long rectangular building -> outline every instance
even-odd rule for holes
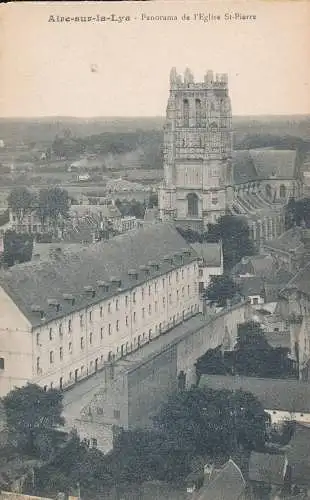
[[[162,223],[138,229],[116,237],[106,242],[100,242],[73,253],[56,253],[54,258],[21,264],[0,273],[0,396],[5,395],[16,386],[22,386],[29,381],[36,383],[47,389],[51,387],[65,388],[101,369],[108,362],[125,356],[177,324],[199,312],[198,267],[199,256],[170,223]]]

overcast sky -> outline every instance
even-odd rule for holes
[[[310,113],[310,4],[300,2],[225,2],[163,1],[151,2],[93,3],[44,4],[18,3],[1,5],[2,40],[0,110],[0,116],[151,116],[164,114],[169,90],[169,72],[173,65],[182,73],[187,65],[191,68],[197,81],[202,80],[206,69],[228,73],[233,115]],[[256,21],[234,22],[169,21],[153,22],[140,20],[141,14],[154,15],[176,15],[180,18],[185,11],[189,16],[196,12],[211,13],[215,15],[238,12],[257,16]],[[73,16],[108,16],[112,13],[131,16],[131,22],[56,23],[48,21],[50,15]]]

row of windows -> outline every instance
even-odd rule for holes
[[[141,317],[145,319],[146,314],[151,315],[153,311],[158,313],[158,301],[155,301],[153,309],[150,303],[147,308],[142,307],[141,312]],[[180,296],[185,297],[185,287],[183,286],[181,290],[182,291],[176,290],[176,300],[178,303]],[[120,326],[120,322],[118,319],[115,324],[115,329],[118,333]],[[170,306],[173,302],[172,296],[171,292],[168,296],[168,303]],[[132,317],[134,324],[137,320],[137,312],[135,310]],[[40,333],[38,332],[36,335],[37,346],[38,344],[40,347]],[[108,325],[108,334],[111,335],[112,333],[112,325],[110,322]],[[166,308],[166,297],[162,297],[162,304],[163,308]],[[125,324],[128,328],[129,324],[129,317],[127,314],[125,317]],[[93,334],[91,331],[89,335],[89,341],[91,345],[93,342]],[[102,341],[104,334],[104,330],[102,326],[99,333]],[[85,348],[84,347],[84,337],[81,337],[81,349]],[[50,327],[49,336],[50,340],[53,340],[52,330]],[[68,331],[72,331],[72,324],[70,319],[69,324]],[[69,352],[72,353],[72,342],[69,342]],[[187,295],[191,294],[190,293],[190,285],[187,286]],[[59,331],[62,337],[62,329],[59,324]]]

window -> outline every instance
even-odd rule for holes
[[[97,439],[93,438],[91,440],[91,445],[93,448],[97,448]]]
[[[158,303],[159,302],[155,301],[155,312],[159,311],[158,310]]]
[[[37,375],[38,374],[39,374],[41,370],[40,369],[40,357],[37,357],[36,362]]]
[[[111,313],[111,303],[108,303],[108,313]]]
[[[92,311],[89,311],[89,321],[92,321]]]
[[[61,346],[59,349],[59,355],[61,361],[63,358],[63,349]]]
[[[179,278],[179,274],[177,270],[176,275],[176,281],[178,284]]]
[[[103,329],[101,326],[100,333],[100,338],[102,341],[103,337]]]
[[[169,273],[168,280],[169,286],[171,283],[171,276]]]
[[[116,310],[119,310],[119,300],[116,300]]]
[[[70,318],[68,321],[68,331],[71,332],[72,330],[72,321]]]
[[[120,419],[120,410],[114,410],[114,418],[118,420]]]
[[[99,415],[103,415],[104,411],[103,413],[103,408],[101,407],[97,407],[97,414]]]
[[[154,290],[156,294],[157,291],[157,282],[155,282],[154,285]]]
[[[0,369],[3,370],[4,370],[4,358],[0,358]]]
[[[162,285],[164,288],[165,284],[165,278],[163,278],[162,281]]]
[[[163,306],[165,309],[165,298],[164,296],[162,300],[163,302]]]
[[[169,304],[173,303],[172,302],[172,297],[170,293],[169,295]]]
[[[258,297],[254,297],[253,300],[253,305],[258,305]]]
[[[126,316],[125,319],[126,326],[128,326],[128,316]]]
[[[80,314],[80,327],[83,327],[83,314]]]
[[[144,300],[144,288],[141,289],[142,300]]]
[[[119,320],[117,320],[116,323],[116,331],[119,331]]]
[[[38,347],[40,344],[40,333],[37,333],[36,336],[36,343]]]
[[[182,296],[184,296],[184,287],[182,287]]]
[[[151,308],[151,304],[149,304],[148,308],[148,312],[150,316],[152,311]]]
[[[148,289],[148,294],[150,297],[151,293],[151,286],[149,286]]]
[[[63,332],[62,331],[62,323],[60,323],[59,326],[59,334],[61,337]]]
[[[133,303],[136,303],[136,294],[137,293],[133,292]]]
[[[188,296],[190,293],[190,285],[188,285],[187,290]]]
[[[90,332],[89,337],[89,341],[90,345],[92,345],[93,339],[93,334],[94,333]]]
[[[111,335],[111,325],[109,322],[108,329],[108,334]]]
[[[183,122],[184,127],[189,127],[189,101],[186,99],[184,99],[183,104],[183,112],[184,124]]]
[[[103,316],[103,308],[101,305],[100,310],[100,318],[104,317]]]
[[[201,127],[202,125],[202,108],[200,99],[196,99],[195,102],[196,121],[196,125],[197,127]]]
[[[197,217],[198,215],[198,197],[196,193],[189,193],[187,196],[188,214],[188,216]]]
[[[128,304],[128,297],[126,294],[125,299],[125,305],[127,308]]]
[[[53,332],[51,327],[49,330],[49,339],[50,341],[53,340]]]
[[[84,339],[82,336],[80,339],[80,346],[83,351],[84,348]]]
[[[179,290],[177,290],[176,292],[177,298],[177,302],[179,299]]]
[[[50,364],[53,364],[54,362],[54,352],[52,351],[51,350],[49,356],[50,360]]]
[[[184,270],[182,268],[181,274],[183,280],[184,278]]]
[[[69,342],[68,348],[70,355],[72,352],[72,342]]]
[[[202,277],[203,275],[203,269],[199,269],[199,277]]]
[[[134,312],[133,315],[133,320],[135,323],[136,319],[136,312]]]
[[[146,317],[145,316],[145,308],[142,308],[142,318]]]

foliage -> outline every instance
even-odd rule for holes
[[[45,188],[40,190],[38,198],[38,207],[37,212],[43,225],[46,221],[48,219],[52,220],[55,226],[60,217],[66,218],[68,216],[69,206],[69,196],[67,191],[58,187],[53,187],[49,188]]]
[[[115,204],[120,211],[123,217],[128,216],[134,216],[138,219],[143,219],[144,217],[145,212],[146,204],[138,201],[134,199],[134,200],[127,201],[129,200],[122,200],[116,199]]]
[[[8,197],[8,206],[13,210],[17,217],[18,223],[21,223],[26,214],[31,213],[35,208],[36,202],[35,195],[29,190],[25,187],[15,187],[10,193]]]
[[[17,233],[14,231],[9,230],[5,232],[3,242],[4,246],[4,250],[2,259],[3,263],[10,267],[11,266],[18,262],[19,263],[30,261],[32,257],[33,247],[33,236],[27,233]]]
[[[175,393],[160,410],[155,420],[156,427],[166,434],[173,443],[175,448],[194,454],[208,455],[212,457],[216,457],[229,454],[240,446],[250,449],[255,449],[264,444],[266,428],[266,415],[262,406],[252,394],[241,391],[233,392],[226,390],[215,390],[207,388],[202,389],[195,387],[189,390]]]
[[[237,284],[226,274],[222,275],[216,276],[211,276],[211,280],[209,285],[205,291],[204,296],[210,303],[211,305],[215,304],[221,307],[226,306],[228,301],[234,298],[239,292],[239,288]]]
[[[52,450],[55,437],[55,432],[56,428],[64,423],[62,416],[62,395],[60,391],[53,389],[45,391],[40,387],[34,384],[27,384],[26,386],[12,390],[10,393],[3,398],[3,402],[6,414],[8,429],[9,433],[19,449],[35,456],[49,455]]]
[[[249,228],[246,220],[241,217],[229,215],[225,215],[219,219],[218,223],[214,225],[209,225],[207,236],[207,241],[223,241],[223,253],[224,269],[228,271],[232,269],[244,256],[249,256],[255,254],[255,249],[254,244],[250,238],[249,233]]]
[[[245,256],[249,256],[255,254],[255,249],[254,244],[250,238],[248,224],[242,217],[230,215],[225,215],[215,224],[209,224],[207,233],[199,233],[193,230],[178,228],[179,233],[190,243],[197,242],[215,242],[222,241],[223,247],[223,258],[225,271],[229,271]]]
[[[234,366],[234,371],[240,374],[245,375],[264,377],[273,377],[294,376],[294,370],[288,358],[289,349],[280,347],[274,348],[270,346],[259,323],[250,321],[245,323],[238,325],[238,332],[237,343],[235,347]]]
[[[285,226],[287,230],[295,226],[301,226],[303,223],[306,227],[310,227],[310,198],[305,198],[298,200],[291,198],[285,208]]]
[[[105,457],[103,453],[94,448],[90,448],[85,441],[81,441],[76,432],[72,432],[70,437],[64,446],[60,447],[50,461],[36,472],[36,493],[44,494],[52,492],[56,493],[60,491],[70,494],[76,494],[77,485],[79,485],[82,495],[88,495],[99,492],[105,487],[112,484],[112,476],[108,466],[109,462]]]

